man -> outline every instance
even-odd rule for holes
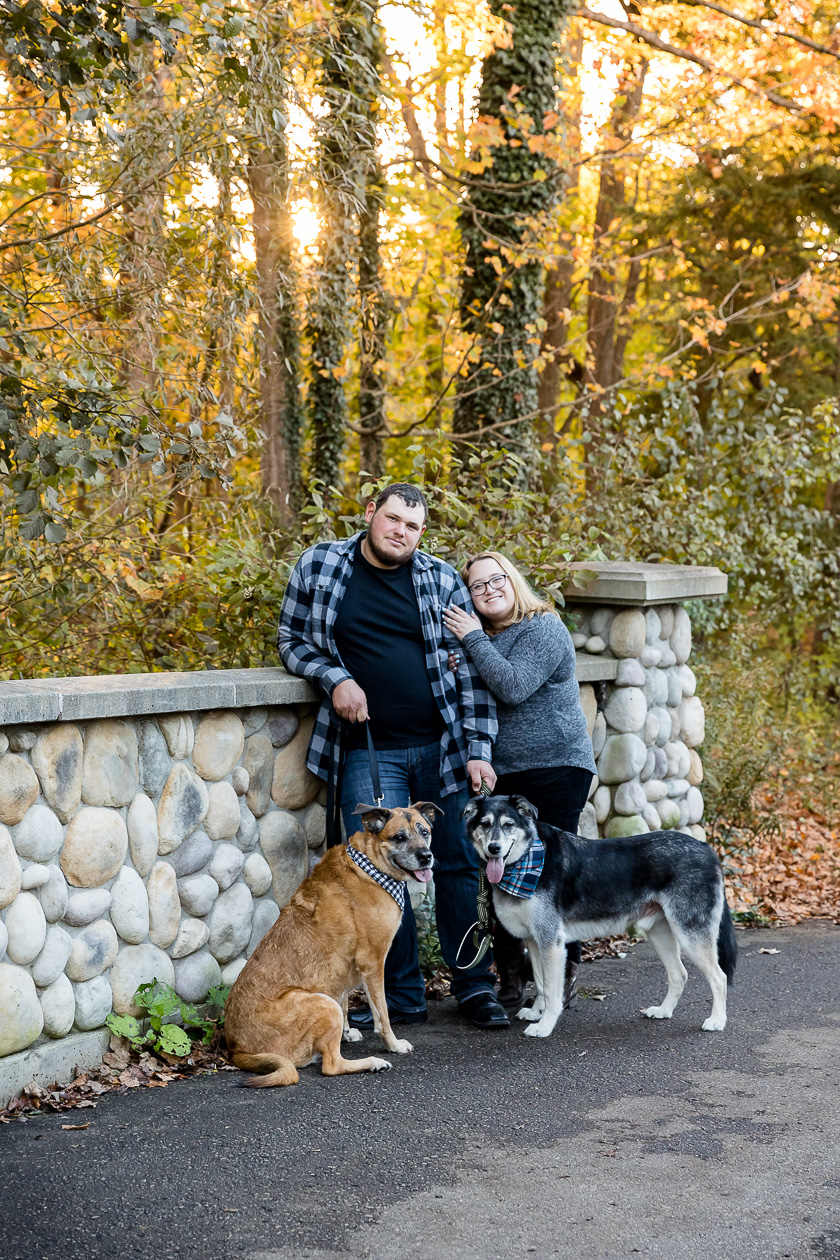
[[[441,614],[451,604],[471,611],[470,597],[454,568],[417,549],[426,527],[427,503],[419,488],[402,483],[388,486],[365,510],[366,530],[345,541],[318,544],[306,551],[295,566],[284,596],[278,632],[278,650],[286,669],[319,685],[326,692],[310,742],[307,766],[323,779],[331,773],[338,719],[343,719],[346,753],[340,803],[347,836],[358,829],[355,806],[373,801],[373,790],[364,724],[368,722],[378,758],[385,807],[394,808],[418,800],[432,801],[443,811],[433,826],[437,923],[443,956],[453,975],[452,990],[463,1016],[480,1029],[507,1027],[509,1019],[498,1002],[486,961],[464,972],[455,969],[457,949],[476,916],[477,860],[459,819],[469,793],[496,782],[489,758],[497,728],[494,702],[468,660],[452,670],[449,653],[459,645],[442,625]],[[426,1022],[425,986],[419,968],[414,915],[409,900],[385,965],[386,992],[392,1024]],[[367,1009],[350,1017],[356,1027],[374,1027]]]

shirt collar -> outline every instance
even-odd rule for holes
[[[510,895],[523,899],[529,899],[534,896],[544,866],[545,856],[545,849],[542,841],[537,838],[518,862],[506,867],[502,878],[497,887]]]

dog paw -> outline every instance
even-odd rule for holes
[[[702,1026],[702,1031],[724,1031],[726,1024],[726,1017],[720,1018],[715,1018],[711,1016],[705,1020]]]
[[[361,1031],[355,1028],[350,1027],[345,1029],[342,1035],[342,1039],[346,1042],[354,1043],[362,1041],[363,1037]]]
[[[382,1072],[391,1070],[391,1063],[383,1059],[373,1058],[370,1061],[371,1065],[369,1070],[373,1072]]]
[[[671,1018],[671,1012],[667,1011],[663,1006],[653,1006],[643,1010],[642,1013],[645,1017],[653,1019],[667,1019]]]
[[[395,1038],[392,1043],[388,1045],[388,1049],[392,1052],[402,1054],[406,1054],[413,1051],[413,1045],[407,1039],[397,1039]]]
[[[539,1023],[533,1023],[526,1028],[523,1035],[532,1037],[547,1038],[553,1030],[553,1026],[543,1026]]]
[[[536,1006],[532,1007],[524,1007],[519,1010],[516,1017],[521,1020],[532,1021],[538,1021],[542,1016],[544,1008]]]

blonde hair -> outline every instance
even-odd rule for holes
[[[500,569],[510,580],[514,595],[514,605],[510,614],[503,623],[494,625],[493,631],[498,632],[523,620],[530,619],[537,614],[545,614],[558,615],[549,600],[542,599],[534,592],[518,569],[507,557],[496,551],[485,551],[470,558],[462,568],[461,575],[465,585],[469,586],[469,575],[471,567],[480,560],[490,559],[497,563]]]

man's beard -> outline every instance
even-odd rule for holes
[[[416,547],[408,549],[401,557],[396,558],[393,553],[380,548],[373,540],[370,530],[368,530],[366,538],[367,547],[369,548],[373,556],[384,566],[395,568],[400,567],[410,560]]]

